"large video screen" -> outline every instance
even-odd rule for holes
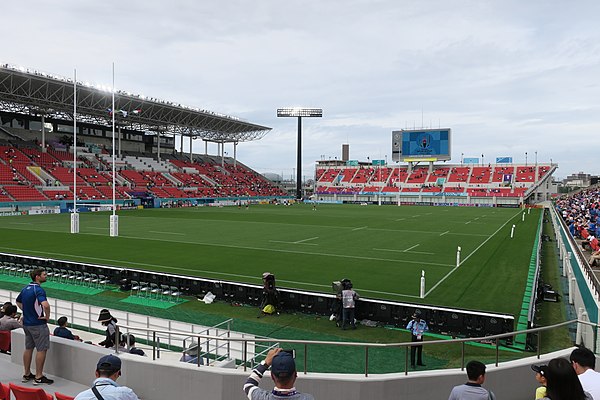
[[[401,130],[392,132],[392,160],[397,161],[428,161],[449,160],[451,147],[451,129],[423,129],[421,130]]]

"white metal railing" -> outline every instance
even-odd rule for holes
[[[179,350],[186,347],[185,338],[196,337],[200,334],[213,337],[246,338],[254,338],[254,335],[239,332],[231,331],[231,320],[225,321],[213,327],[153,317],[119,310],[110,310],[111,314],[116,318],[121,326],[127,326],[131,333],[138,332],[139,338],[149,343],[154,341],[153,331],[165,330],[173,333],[163,335],[160,342],[163,348]],[[103,307],[96,306],[52,298],[48,298],[51,308],[50,319],[55,321],[62,316],[66,316],[74,328],[89,331],[100,331],[106,329],[96,319]],[[231,342],[230,347],[226,350],[230,357],[241,359],[243,348],[240,342]],[[6,299],[14,304],[19,292],[0,289],[0,299]],[[254,346],[247,350],[252,356],[255,351]],[[225,350],[221,349],[217,355],[222,357]],[[210,348],[220,348],[211,343]]]
[[[380,348],[405,348],[404,374],[408,376],[409,368],[409,349],[414,343],[410,342],[394,343],[372,343],[298,340],[289,339],[249,338],[238,338],[232,337],[226,338],[199,334],[195,336],[198,341],[207,340],[238,342],[243,345],[241,364],[246,372],[248,367],[252,368],[257,361],[271,348],[279,345],[280,341],[286,343],[303,345],[304,362],[303,373],[307,374],[308,345],[344,347],[361,347],[365,349],[364,368],[364,374],[366,378],[369,374],[369,350]],[[461,371],[465,366],[465,345],[469,342],[477,342],[494,343],[495,353],[495,365],[498,366],[500,359],[500,340],[514,337],[515,335],[537,333],[537,359],[541,357],[541,346],[542,332],[547,331],[576,323],[578,331],[584,326],[592,326],[597,330],[598,325],[584,320],[571,320],[548,326],[481,337],[443,340],[435,340],[419,342],[421,346],[448,345],[457,344],[461,346]],[[265,346],[263,351],[258,354],[251,355],[248,351],[249,343],[257,347],[257,342],[271,343],[271,346]],[[176,334],[167,330],[153,330],[152,334],[154,338],[159,334]],[[152,343],[154,353],[160,344],[155,339]],[[120,328],[128,329],[129,327],[121,325]],[[592,351],[596,352],[595,345]]]

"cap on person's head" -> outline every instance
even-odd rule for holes
[[[531,369],[537,373],[545,377],[547,372],[547,366],[545,365],[531,365]]]
[[[199,347],[198,344],[194,343],[190,346],[190,347],[184,350],[184,354],[185,353],[191,356],[197,356],[199,351]]]
[[[100,312],[98,319],[99,322],[104,322],[109,321],[113,318],[108,309],[102,309]]]
[[[101,371],[115,372],[121,370],[121,359],[114,355],[110,354],[102,357],[99,359],[96,370]]]
[[[291,353],[285,352],[279,352],[272,360],[271,369],[271,373],[277,377],[283,378],[292,376],[296,370],[295,362],[293,357]]]

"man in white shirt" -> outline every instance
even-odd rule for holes
[[[595,367],[596,357],[592,351],[584,347],[580,347],[572,351],[570,356],[570,360],[574,369],[578,376],[584,390],[585,391],[590,393],[594,399],[600,399],[600,373],[595,371]]]
[[[101,357],[97,364],[96,373],[96,379],[93,384],[92,388],[86,390],[78,394],[74,400],[96,400],[100,399],[109,400],[139,400],[137,395],[129,388],[124,386],[120,386],[115,382],[121,375],[121,360],[112,354]]]

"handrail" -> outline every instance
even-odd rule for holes
[[[583,270],[588,277],[592,282],[595,290],[597,294],[600,294],[600,280],[597,278],[592,269],[587,261],[587,259],[573,237],[572,237],[564,220],[561,215],[556,209],[556,205],[554,202],[552,205],[555,217],[558,222],[565,233],[565,235],[571,246],[571,248],[575,250],[575,257],[579,260],[583,267]]]
[[[248,361],[248,352],[247,350],[248,342],[259,342],[276,343],[283,342],[304,345],[304,374],[308,373],[306,362],[308,350],[308,345],[327,345],[349,347],[365,347],[365,365],[364,374],[367,378],[369,369],[369,348],[406,348],[404,374],[408,375],[408,347],[415,344],[411,342],[384,343],[344,342],[330,341],[287,339],[230,337],[225,339],[219,336],[215,336],[198,334],[196,337],[208,340],[223,340],[239,342],[243,342],[243,357],[242,362],[245,371]],[[537,358],[541,358],[541,348],[540,344],[541,332],[550,330],[575,323],[592,326],[596,328],[600,325],[589,321],[575,319],[541,327],[528,329],[493,335],[480,337],[461,338],[444,340],[434,340],[419,342],[419,346],[427,346],[439,344],[448,344],[461,343],[461,369],[465,368],[465,355],[464,346],[466,342],[489,341],[495,341],[496,356],[495,365],[498,366],[499,362],[500,339],[511,337],[521,334],[540,333],[538,336]],[[146,329],[135,327],[134,329],[151,331],[156,338],[156,333],[176,335],[189,335],[189,333],[174,331]],[[117,325],[117,335],[119,328],[129,329],[129,325]],[[153,348],[157,345],[153,342]]]

